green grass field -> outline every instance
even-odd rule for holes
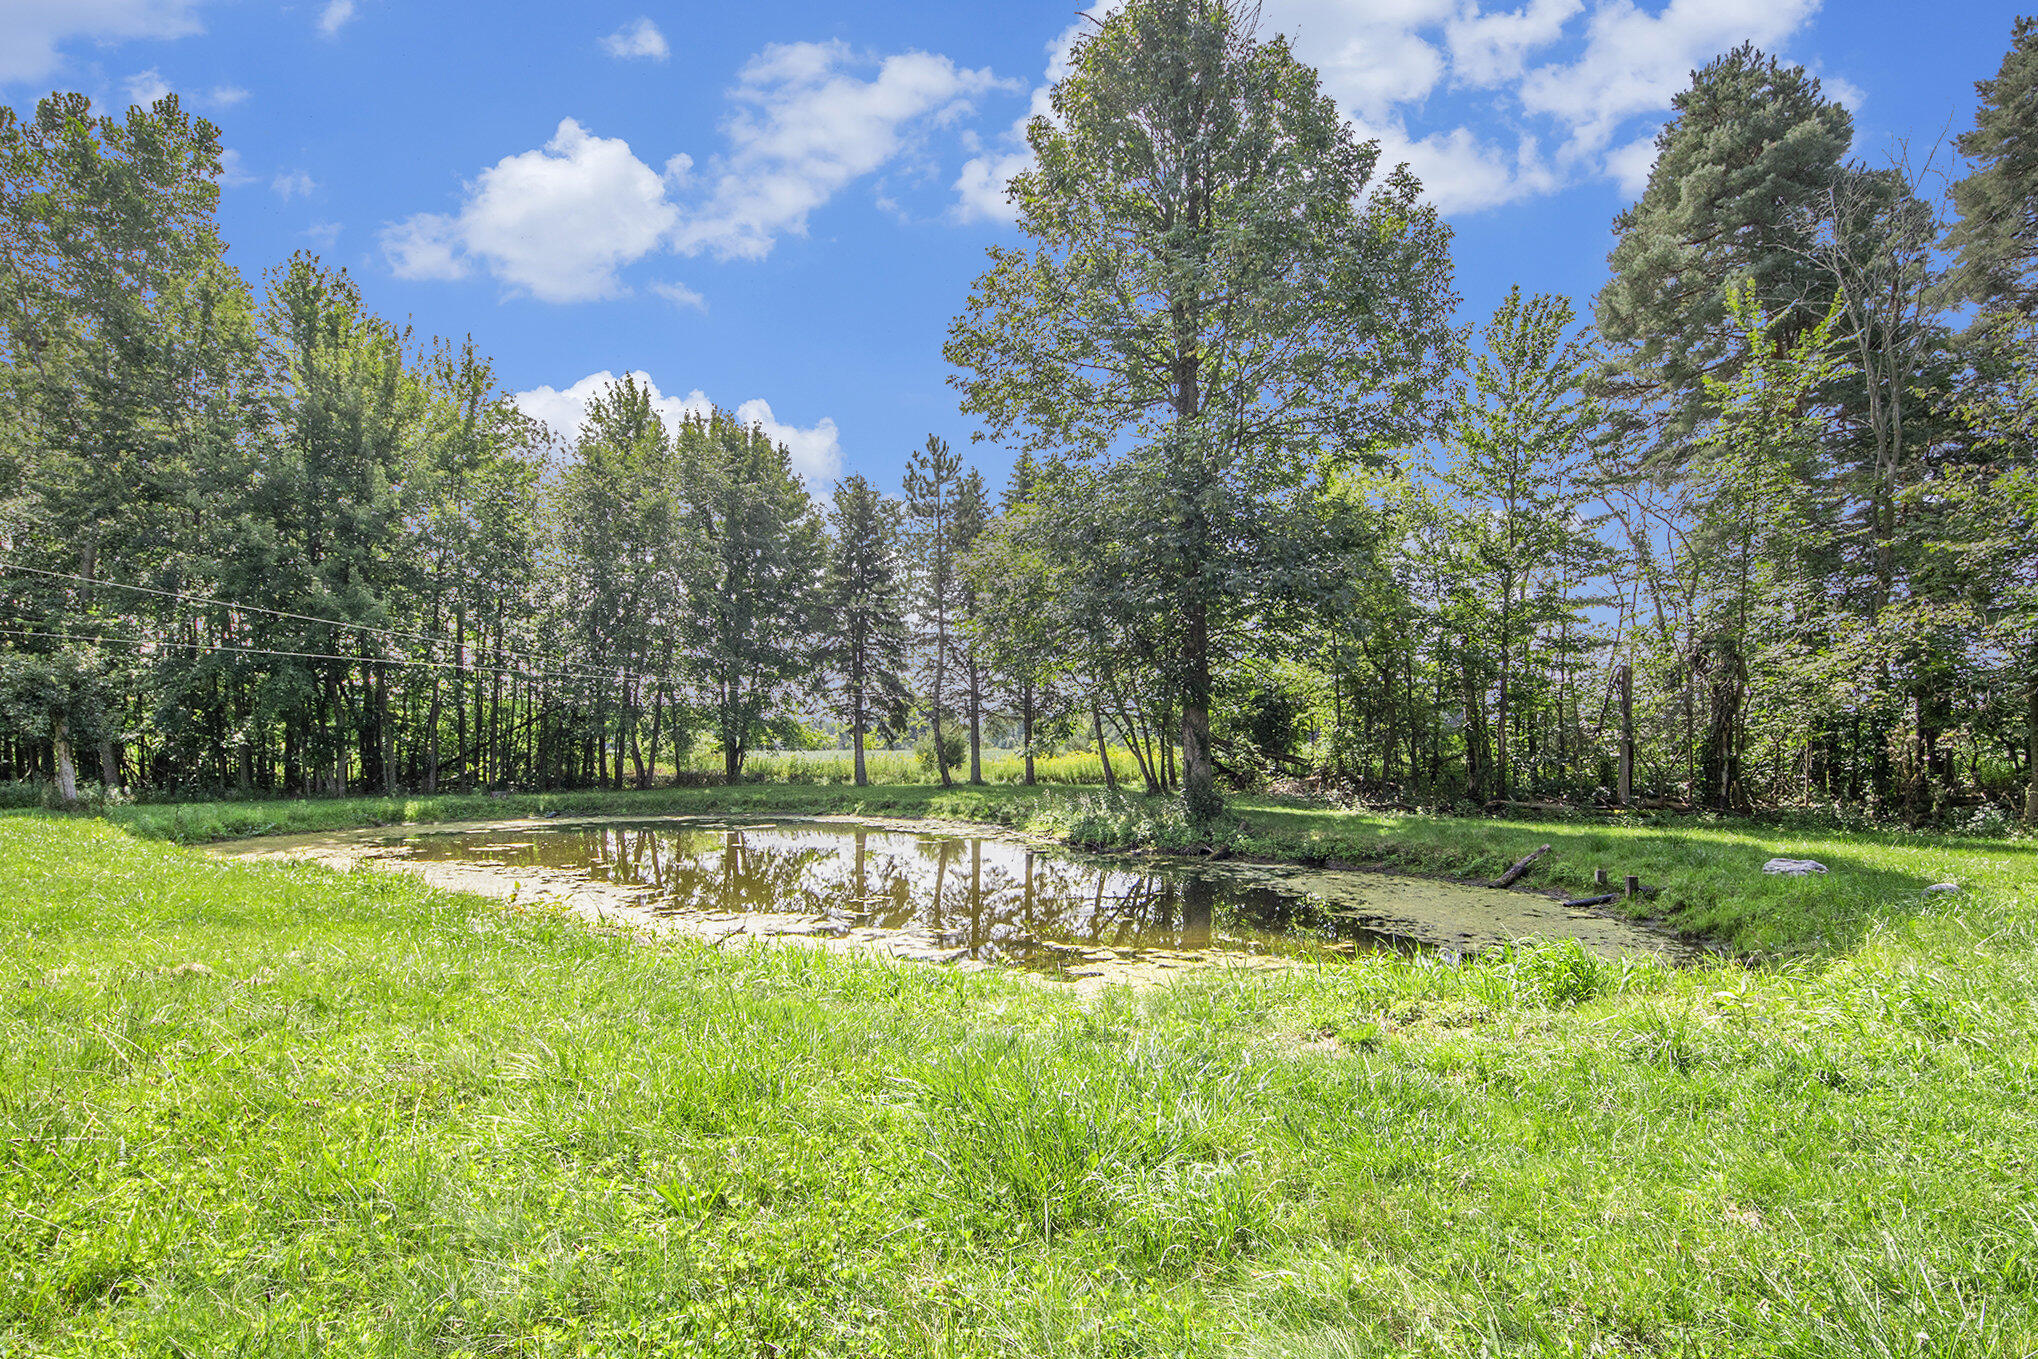
[[[2032,1036],[2038,1008],[2038,904],[2027,844],[1882,836],[1775,836],[1758,827],[1430,821],[1245,802],[1233,850],[1485,874],[1535,842],[1556,847],[1530,881],[1563,889],[1603,864],[1662,885],[1657,905],[1765,961],[1670,970],[1540,946],[1457,968],[1383,955],[1291,974],[1218,974],[1087,1002],[1047,983],[766,947],[647,946],[565,919],[427,889],[404,877],[213,860],[175,843],[237,832],[521,811],[517,800],[116,808],[116,819],[0,816],[0,1138],[0,1354],[182,1355],[1957,1356],[2038,1353],[2038,1121]],[[1168,843],[1166,816],[1089,799],[913,789],[743,789],[588,797],[562,810],[941,813],[1125,843]],[[1754,870],[1772,852],[1822,857],[1828,879],[1778,882]],[[1927,899],[1919,888],[1943,879],[1969,890]]]

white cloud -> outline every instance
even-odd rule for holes
[[[1566,24],[1584,8],[1583,0],[1531,0],[1520,10],[1484,13],[1468,8],[1450,21],[1446,28],[1453,78],[1469,85],[1490,87],[1520,78],[1528,53],[1550,46],[1561,37]]]
[[[343,229],[342,223],[322,221],[314,223],[304,230],[304,236],[320,249],[329,251],[334,248]]]
[[[602,46],[611,55],[623,59],[642,58],[663,61],[669,56],[669,48],[665,37],[653,21],[647,17],[642,17],[600,40]]]
[[[832,418],[824,417],[813,426],[806,429],[778,422],[765,399],[754,399],[741,403],[735,414],[744,424],[758,426],[771,441],[786,448],[792,470],[801,476],[810,488],[818,488],[834,480],[840,472],[841,454],[838,428]],[[696,390],[691,396],[698,398],[702,394]]]
[[[667,197],[668,178],[636,158],[625,141],[594,136],[568,117],[543,149],[508,156],[483,172],[468,188],[466,203],[457,215],[421,214],[384,228],[381,242],[394,271],[407,278],[461,277],[471,259],[514,289],[551,303],[616,296],[625,290],[615,271],[657,250],[678,220],[678,210]],[[667,167],[672,178],[684,178],[685,158],[675,158]]]
[[[357,9],[356,0],[328,0],[318,20],[318,26],[323,36],[333,38],[349,22],[356,17]]]
[[[202,30],[196,13],[201,0],[0,0],[0,84],[41,82],[62,67],[62,46],[81,38],[105,46],[132,39],[166,39],[192,35]]]
[[[734,410],[738,421],[760,427],[769,439],[786,447],[792,468],[815,490],[838,476],[841,464],[840,433],[832,418],[824,417],[811,427],[790,426],[777,420],[768,402],[760,398],[744,402]],[[514,395],[520,410],[549,427],[562,441],[575,438],[590,401],[621,379],[604,369],[587,376],[563,390],[544,385]],[[628,374],[650,393],[653,408],[671,429],[689,417],[705,417],[714,406],[699,388],[682,397],[664,395],[645,371]]]
[[[171,87],[162,79],[158,70],[152,68],[128,77],[124,84],[124,89],[130,104],[146,106],[152,105],[158,100],[171,93]]]
[[[869,65],[840,42],[771,45],[744,67],[733,95],[737,107],[725,126],[731,150],[716,160],[707,201],[678,227],[673,242],[685,254],[710,251],[722,258],[760,259],[769,253],[779,234],[804,234],[809,214],[849,183],[873,172],[905,151],[919,132],[970,113],[972,97],[1007,86],[987,69],[963,70],[943,56],[912,51],[883,59],[869,80],[852,73]]]
[[[1639,198],[1646,186],[1655,163],[1657,153],[1655,143],[1656,133],[1652,132],[1611,151],[1605,157],[1606,170],[1619,186],[1623,195],[1631,199]]]
[[[707,308],[705,300],[700,293],[678,282],[666,282],[660,281],[649,285],[652,292],[677,306],[706,312]]]
[[[405,278],[456,278],[478,263],[516,290],[553,303],[586,300],[626,293],[617,271],[660,250],[746,259],[764,258],[781,234],[804,234],[809,214],[850,183],[910,153],[923,133],[969,114],[973,95],[1006,86],[987,70],[961,70],[946,58],[914,51],[877,61],[858,56],[840,42],[769,46],[742,69],[725,129],[730,148],[711,162],[710,181],[690,204],[674,198],[694,181],[694,159],[676,153],[655,171],[621,140],[598,138],[567,117],[544,148],[506,157],[467,185],[464,204],[453,214],[424,213],[384,226],[380,240],[393,271]],[[669,283],[652,289],[682,306],[704,306],[693,290]]]
[[[256,177],[245,169],[240,152],[232,148],[224,148],[221,153],[221,173],[219,181],[222,187],[238,187],[255,182]]]
[[[1672,97],[1687,85],[1691,70],[1745,40],[1769,48],[1799,29],[1819,7],[1819,0],[1671,0],[1656,14],[1639,8],[1630,0],[1603,0],[1588,21],[1584,50],[1575,61],[1544,65],[1528,72],[1518,93],[1527,112],[1550,117],[1570,132],[1567,157],[1590,158],[1603,150],[1629,118],[1667,109]]]
[[[295,197],[309,197],[318,186],[309,174],[301,170],[278,173],[271,181],[271,190],[286,202]]]
[[[206,99],[213,107],[223,109],[238,105],[249,97],[249,93],[246,89],[235,86],[225,85],[212,88],[206,95]]]
[[[1515,0],[1512,5],[1467,0],[1263,0],[1262,31],[1285,33],[1362,135],[1380,140],[1385,163],[1408,162],[1443,212],[1466,213],[1557,191],[1582,178],[1608,177],[1630,186],[1647,173],[1648,138],[1608,149],[1638,118],[1668,113],[1671,97],[1686,85],[1691,70],[1745,40],[1772,50],[1806,24],[1822,0],[1670,0],[1646,10],[1633,1]],[[1001,137],[967,161],[954,184],[958,220],[1010,219],[1002,194],[1009,177],[1032,163],[1023,135],[1029,118],[1047,111],[1047,87],[1035,89],[1031,109]],[[1493,116],[1473,123],[1447,118],[1428,128],[1421,118],[1440,89],[1494,91]],[[1065,75],[1075,39],[1115,8],[1119,0],[1102,0],[1048,45],[1048,83]],[[1828,93],[1847,103],[1860,92],[1843,80],[1828,77]]]
[[[460,249],[460,224],[456,219],[438,214],[418,214],[402,222],[385,226],[379,236],[385,256],[397,277],[414,280],[454,280],[466,277],[469,269]]]

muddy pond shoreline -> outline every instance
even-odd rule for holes
[[[1090,989],[1111,983],[1154,984],[1200,969],[1312,966],[1382,947],[1434,952],[1453,959],[1516,937],[1570,937],[1604,955],[1654,955],[1674,964],[1697,954],[1664,929],[1589,909],[1565,909],[1557,894],[1401,873],[1377,865],[1301,865],[1264,860],[1085,850],[1002,828],[935,819],[838,814],[813,816],[562,814],[399,825],[263,836],[214,844],[207,852],[232,859],[311,861],[335,868],[410,872],[434,886],[514,902],[537,902],[651,939],[677,935],[719,945],[760,939],[970,968],[1006,964]],[[722,851],[719,835],[742,863],[767,851],[749,842],[801,840],[806,863],[855,841],[858,888],[850,892],[844,880],[802,886],[795,903],[749,897],[738,905],[701,899],[698,880],[710,876],[693,860]],[[1050,922],[1047,932],[1022,927],[1014,875],[1024,875],[1026,918],[1034,921],[1036,862],[1084,879],[1099,908],[1137,896],[1138,880],[1163,886],[1160,920],[1170,921],[1169,883],[1204,893],[1203,934],[1174,932],[1157,934],[1119,919]],[[936,877],[932,912],[908,906],[927,889],[892,883],[896,902],[866,897],[861,886],[866,842],[896,859],[951,861],[965,846],[974,861],[990,855],[998,890],[958,908],[954,880],[946,904]],[[654,881],[634,879],[615,864],[560,854],[569,841],[609,847],[634,837],[664,859]],[[1288,932],[1258,930],[1232,910],[1212,935],[1208,900],[1212,891],[1277,913]]]

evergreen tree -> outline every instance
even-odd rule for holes
[[[947,676],[957,637],[962,579],[957,556],[956,515],[961,461],[942,438],[930,434],[924,447],[910,457],[904,480],[906,517],[912,526],[911,541],[914,558],[919,639],[928,676],[928,705],[937,773],[943,787],[952,786],[951,765],[944,733]]]
[[[838,678],[842,717],[851,729],[856,786],[868,785],[864,740],[872,728],[886,740],[896,740],[904,731],[911,700],[905,677],[909,654],[906,620],[906,586],[899,561],[900,513],[899,503],[882,496],[859,474],[840,481],[833,495],[825,628],[832,666]]]
[[[2011,46],[1995,78],[1976,82],[1979,104],[1974,127],[1957,138],[1956,147],[1975,167],[1950,187],[1957,218],[1944,243],[1957,259],[1950,281],[1957,295],[1989,309],[2006,307],[2026,317],[2038,310],[2038,18],[2020,17],[2014,21]]]
[[[1732,287],[1746,279],[1757,303],[1778,326],[1772,340],[1786,348],[1825,314],[1834,287],[1810,255],[1852,133],[1852,118],[1842,106],[1823,97],[1817,79],[1743,44],[1694,72],[1691,85],[1673,99],[1673,115],[1656,138],[1657,157],[1641,199],[1616,217],[1610,277],[1597,296],[1599,334],[1613,349],[1615,386],[1651,407],[1671,445],[1689,435],[1706,408],[1706,377],[1729,378],[1745,355],[1726,301]]]

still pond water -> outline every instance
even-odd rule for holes
[[[629,892],[628,908],[708,936],[814,936],[928,960],[1017,965],[1075,978],[1135,961],[1167,967],[1276,957],[1347,956],[1358,950],[1428,948],[1455,955],[1521,937],[1576,938],[1600,953],[1664,953],[1674,948],[1664,937],[1625,921],[1528,893],[1376,873],[1259,865],[1162,865],[1090,858],[992,837],[879,829],[840,822],[592,824],[528,829],[412,835],[393,854],[419,864],[461,864],[501,875],[597,883]]]

